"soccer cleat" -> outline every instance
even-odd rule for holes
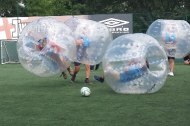
[[[86,83],[84,84],[90,84],[90,81],[87,77],[84,82]]]
[[[174,76],[174,73],[173,72],[169,72],[168,75],[170,76]]]
[[[102,83],[104,82],[104,78],[102,77],[96,76],[95,74],[94,79]]]

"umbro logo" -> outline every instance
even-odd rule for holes
[[[111,28],[116,27],[127,24],[130,22],[122,20],[113,18],[108,18],[110,19],[107,19],[103,20],[98,22],[100,22],[106,25],[106,26]]]

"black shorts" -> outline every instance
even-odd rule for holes
[[[169,57],[168,55],[168,61],[170,59],[174,59],[175,61],[175,57]]]
[[[74,62],[74,66],[80,66],[81,63],[77,62]]]

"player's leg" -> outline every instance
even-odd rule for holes
[[[89,80],[90,76],[90,65],[85,65],[86,72],[85,70],[86,74],[85,83],[89,84],[90,82],[90,78]]]
[[[77,74],[80,70],[80,63],[76,62],[74,62],[74,67],[75,65],[74,70],[71,80],[73,82],[74,82]]]

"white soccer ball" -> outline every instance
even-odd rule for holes
[[[86,87],[82,87],[80,91],[82,96],[88,96],[92,93],[91,92],[90,88]]]

